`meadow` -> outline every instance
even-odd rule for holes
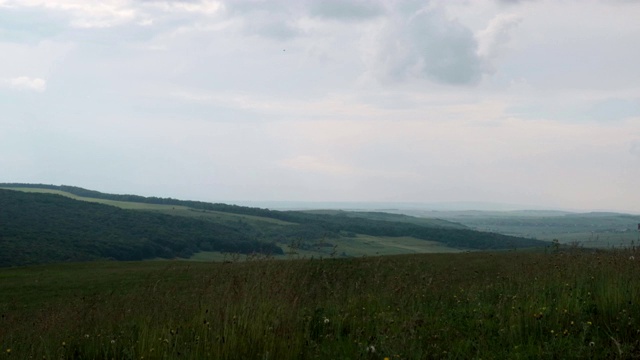
[[[264,359],[503,359],[640,358],[640,254],[635,249],[596,251],[555,247],[542,252],[517,251],[406,255],[341,259],[304,258],[279,261],[259,256],[249,256],[240,261],[209,263],[178,261],[100,262],[48,265],[0,269],[0,359],[163,359],[167,358]]]

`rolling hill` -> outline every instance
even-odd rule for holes
[[[295,244],[295,250],[321,255],[356,256],[370,254],[385,254],[387,248],[392,249],[389,253],[427,252],[436,244],[446,249],[457,250],[509,249],[545,246],[547,242],[472,230],[451,222],[428,220],[383,213],[327,213],[272,210],[231,205],[131,195],[112,195],[70,186],[22,184],[0,184],[0,215],[0,266],[7,266],[66,261],[84,261],[98,259],[135,260],[158,258],[189,258],[198,253],[207,252],[283,254]],[[419,250],[422,243],[426,250]]]

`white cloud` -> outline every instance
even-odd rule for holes
[[[145,4],[158,8],[166,12],[181,11],[195,13],[206,14],[210,15],[216,13],[225,7],[222,2],[209,0],[195,1],[163,1],[146,1]]]
[[[510,38],[510,32],[519,25],[522,20],[520,16],[513,14],[500,14],[493,18],[487,27],[477,34],[478,44],[478,54],[482,57],[492,59],[498,56],[503,48]]]
[[[135,22],[144,26],[149,25],[158,11],[167,13],[182,12],[206,15],[216,14],[223,6],[222,2],[209,0],[193,1],[181,1],[177,0],[159,1],[117,0],[104,0],[100,1],[90,0],[1,0],[0,7],[11,9],[32,8],[58,12],[66,14],[70,17],[70,26],[78,28],[107,28]]]
[[[23,76],[4,80],[1,82],[12,88],[19,90],[24,90],[40,92],[44,92],[46,89],[46,80],[39,78],[34,78]]]
[[[75,27],[85,28],[100,27],[108,27],[133,20],[136,16],[136,10],[125,0],[92,1],[80,0],[5,0],[0,6],[8,8],[39,8],[50,11],[58,11],[71,14],[72,18],[71,25]]]

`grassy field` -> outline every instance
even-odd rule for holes
[[[379,237],[364,235],[357,235],[351,238],[331,239],[326,241],[323,246],[318,245],[309,249],[298,249],[295,244],[283,244],[284,254],[271,256],[272,259],[288,260],[295,259],[324,258],[351,258],[355,257],[412,254],[445,253],[458,253],[470,250],[452,248],[433,241],[428,241],[410,237]],[[202,251],[193,255],[189,260],[196,261],[222,261],[251,259],[257,255],[245,256],[215,252],[206,252]]]
[[[11,190],[35,193],[55,194],[65,196],[76,200],[92,202],[108,205],[131,210],[152,210],[159,211],[182,210],[188,210],[188,208],[186,207],[167,205],[141,203],[120,201],[83,197],[79,196],[63,191],[51,189],[35,188],[27,188],[11,187],[5,189]]]
[[[336,251],[338,255],[343,253],[354,254],[351,256],[384,255],[414,254],[423,253],[452,253],[465,251],[465,249],[457,249],[445,246],[438,242],[428,241],[410,237],[378,237],[363,235],[357,235],[357,237],[341,239],[337,244]]]
[[[85,263],[0,269],[0,357],[9,359],[46,358],[154,359],[173,358],[198,359],[411,359],[440,358],[463,359],[508,359],[631,358],[640,356],[640,254],[633,249],[591,252],[576,250],[570,251],[431,254],[345,259],[309,259],[286,261],[259,260],[227,263],[207,263],[168,261]]]

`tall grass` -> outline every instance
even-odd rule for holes
[[[0,358],[91,358],[138,359],[147,358],[284,359],[345,358],[354,359],[497,358],[640,358],[640,259],[634,250],[599,252],[575,251],[550,254],[517,252],[419,255],[352,259],[261,261],[213,264],[170,262],[76,264],[1,270],[0,283]]]

